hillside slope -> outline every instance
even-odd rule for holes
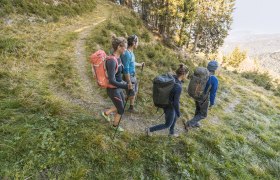
[[[41,21],[30,22],[26,16],[11,16],[12,24],[1,21],[0,33],[4,38],[0,39],[1,64],[0,75],[0,139],[0,177],[27,179],[74,179],[143,179],[223,179],[227,178],[238,179],[279,179],[280,175],[280,123],[280,99],[271,92],[257,86],[236,74],[222,70],[218,73],[220,85],[217,97],[217,106],[212,110],[200,129],[193,130],[187,134],[183,131],[183,126],[180,119],[177,123],[176,128],[180,133],[180,137],[176,139],[168,138],[165,131],[148,138],[142,133],[144,127],[153,125],[165,121],[162,119],[156,120],[161,112],[156,113],[156,109],[153,105],[151,97],[152,80],[157,74],[176,69],[178,62],[184,62],[192,69],[194,59],[186,60],[171,50],[165,47],[146,29],[137,15],[122,7],[100,1],[97,7],[92,12],[72,18],[62,18],[57,22],[46,23]],[[134,116],[126,112],[123,123],[127,132],[118,135],[114,142],[111,138],[114,132],[106,122],[99,115],[100,111],[112,105],[103,89],[98,88],[92,76],[90,65],[87,57],[98,48],[108,51],[110,46],[111,33],[122,35],[136,33],[140,38],[140,47],[135,51],[137,60],[145,62],[147,66],[142,74],[138,71],[141,82],[137,108],[140,113]],[[184,121],[194,114],[194,104],[184,91],[182,95],[181,108]],[[184,88],[188,85],[186,81]]]

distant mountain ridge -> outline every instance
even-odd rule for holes
[[[262,72],[268,72],[274,78],[280,79],[280,34],[252,34],[248,32],[244,32],[239,34],[235,33],[228,37],[225,41],[224,46],[220,48],[220,52],[224,55],[229,54],[235,47],[239,47],[242,50],[246,50],[249,57],[245,62],[241,64],[240,69],[244,70],[258,70]]]

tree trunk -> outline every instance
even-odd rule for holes
[[[183,30],[184,31],[185,31],[186,25],[186,19],[187,18],[183,17],[181,22],[181,26],[179,36],[179,44],[178,42],[179,46],[182,46],[183,41],[182,43]]]
[[[147,23],[148,21],[147,9],[148,5],[147,7],[146,2],[145,4],[143,0],[142,1],[142,17],[143,21]]]
[[[190,43],[191,37],[190,39],[191,34],[192,24],[190,24],[190,25],[189,29],[190,27],[189,32],[189,37],[186,43],[186,49],[188,49]]]
[[[201,35],[199,34],[201,33],[197,33],[195,37],[195,40],[193,50],[194,54],[196,52],[197,46],[199,40]]]

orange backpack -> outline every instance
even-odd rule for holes
[[[116,63],[116,74],[118,70],[118,60],[113,56],[107,56],[105,52],[102,50],[98,50],[98,51],[92,54],[90,58],[92,66],[92,70],[94,73],[98,85],[103,88],[115,88],[115,86],[111,85],[109,82],[108,76],[106,68],[106,61],[110,59],[114,59]]]

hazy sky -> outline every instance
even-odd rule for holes
[[[259,33],[263,34],[270,33],[280,33],[280,0],[236,0],[236,4],[234,14],[233,16],[234,20],[232,27],[232,32],[237,31],[250,31],[254,33]]]

